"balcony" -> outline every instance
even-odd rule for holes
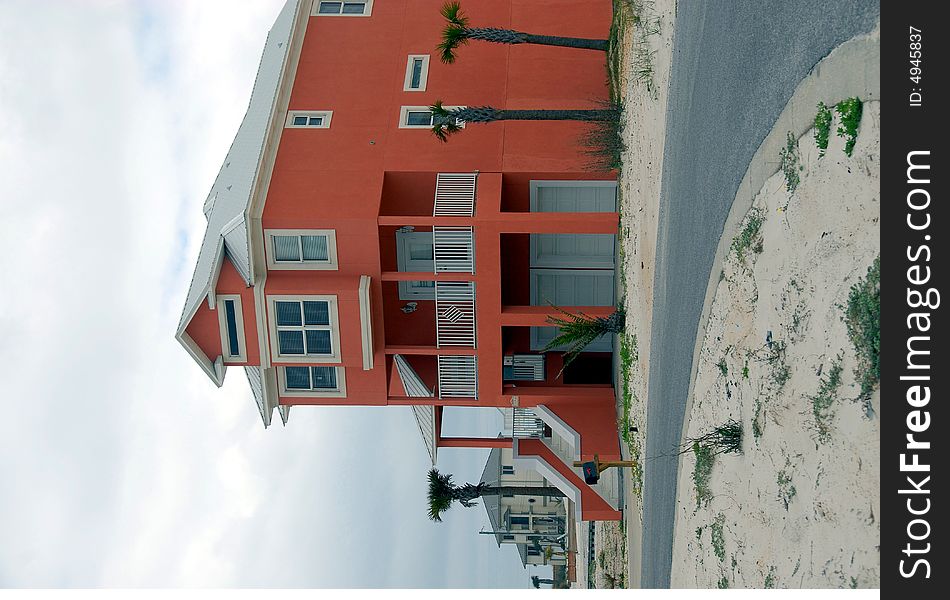
[[[477,173],[438,173],[437,178],[433,216],[464,217],[474,217]]]
[[[473,228],[469,226],[434,226],[432,231],[434,267],[435,273],[465,273],[474,274],[474,241]]]

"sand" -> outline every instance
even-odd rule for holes
[[[880,104],[866,102],[853,157],[843,154],[844,140],[832,133],[826,156],[819,158],[811,130],[798,140],[803,168],[799,187],[790,195],[781,169],[763,185],[751,210],[765,219],[753,248],[761,241],[761,252],[728,253],[712,304],[699,358],[686,436],[692,439],[733,418],[744,426],[742,453],[716,456],[710,477],[708,502],[698,502],[693,477],[696,460],[692,451],[681,456],[672,573],[672,587],[879,587],[879,390],[862,402],[855,379],[856,358],[842,318],[851,286],[864,276],[879,252]],[[812,400],[838,363],[841,381],[827,414],[825,436],[820,435]],[[640,253],[656,236],[638,223]],[[642,327],[638,314],[630,326]],[[645,272],[634,285],[646,283]],[[771,331],[772,348],[765,342]]]

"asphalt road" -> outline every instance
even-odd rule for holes
[[[678,460],[667,455],[680,442],[697,328],[715,251],[739,184],[753,156],[797,86],[814,65],[840,43],[872,29],[880,14],[879,2],[871,0],[679,0],[676,18],[658,232],[648,411],[641,583],[646,588],[666,588],[670,581]]]

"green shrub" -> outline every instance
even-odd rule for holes
[[[733,241],[732,248],[741,262],[745,265],[745,259],[747,252],[751,250],[757,253],[762,252],[762,246],[760,236],[760,231],[765,219],[761,209],[754,208],[750,210],[745,219],[743,228]]]
[[[824,442],[830,438],[831,428],[831,419],[833,415],[832,406],[836,398],[837,390],[840,385],[842,368],[840,355],[833,362],[825,379],[820,380],[818,392],[811,398],[815,425],[817,432],[818,440]]]
[[[816,144],[819,149],[819,156],[824,156],[828,146],[830,133],[833,117],[831,110],[822,102],[818,102],[818,112],[814,120],[815,134],[815,140]]]
[[[785,148],[780,151],[780,165],[786,180],[786,188],[789,193],[793,193],[800,183],[800,173],[804,168],[800,163],[800,156],[797,139],[792,132],[788,132]]]
[[[866,277],[851,287],[846,312],[845,320],[849,337],[855,349],[858,360],[857,378],[861,386],[862,397],[868,397],[880,379],[880,257],[878,256],[869,268]]]
[[[696,490],[696,496],[697,508],[707,504],[712,498],[712,494],[709,486],[713,464],[715,459],[715,455],[710,447],[702,445],[698,442],[694,442],[692,448],[696,458],[696,462],[693,474],[693,479]]]
[[[841,124],[837,129],[837,135],[846,138],[846,144],[844,150],[847,156],[851,157],[856,142],[857,132],[861,119],[863,111],[863,103],[858,97],[854,97],[845,100],[836,105],[836,111],[840,118]]]

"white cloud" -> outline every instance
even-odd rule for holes
[[[5,290],[0,296],[0,368],[8,417],[0,426],[2,489],[0,493],[0,586],[461,586],[524,585],[528,581],[512,551],[505,555],[476,530],[486,522],[483,509],[457,509],[441,526],[426,522],[424,505],[425,452],[408,409],[296,409],[289,428],[264,431],[241,371],[232,370],[223,389],[216,389],[172,338],[204,228],[201,205],[246,108],[264,39],[283,1],[49,2],[40,13],[32,1],[0,3],[0,264]],[[465,480],[479,476],[484,458],[479,453],[447,453],[442,465]]]

